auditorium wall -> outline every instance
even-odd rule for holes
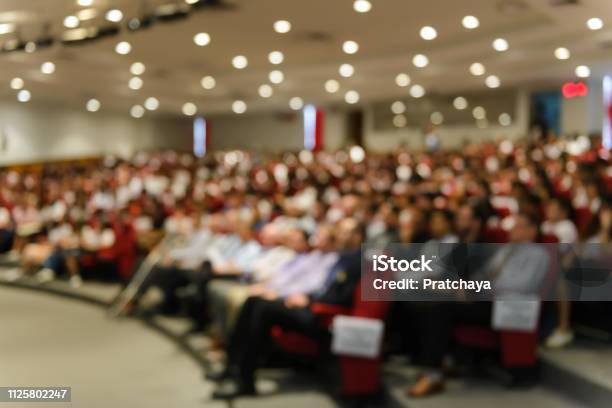
[[[178,119],[161,119],[149,118],[133,119],[127,114],[103,112],[90,113],[83,110],[70,109],[63,107],[55,107],[32,103],[23,105],[10,101],[0,103],[0,135],[3,141],[0,153],[0,164],[24,163],[104,155],[110,153],[129,157],[135,150],[162,148],[174,148],[182,150],[190,150],[192,145],[192,134],[191,121]]]

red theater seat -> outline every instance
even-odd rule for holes
[[[345,356],[339,356],[341,371],[342,381],[341,394],[348,396],[370,395],[377,392],[380,387],[380,358],[373,359]],[[353,306],[351,309],[341,307],[319,304],[312,305],[312,311],[319,316],[325,326],[330,326],[334,318],[339,315],[369,318],[384,320],[389,309],[389,303],[377,301],[366,302],[361,299],[361,285],[359,284],[355,290]],[[289,353],[313,357],[321,355],[329,345],[322,345],[307,337],[296,333],[284,332],[280,327],[275,327],[272,332],[272,336],[276,344]]]

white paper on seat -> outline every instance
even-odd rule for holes
[[[523,300],[496,300],[493,305],[492,320],[492,328],[499,330],[512,330],[530,332],[534,332],[537,326],[540,313],[540,300],[535,297],[527,297]]]
[[[384,329],[384,322],[378,319],[344,316],[337,316],[334,320],[332,326],[332,332],[333,336],[332,343],[332,350],[333,354],[359,357],[374,358],[379,355]]]

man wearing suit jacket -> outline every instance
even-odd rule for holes
[[[352,305],[354,292],[361,278],[361,264],[360,247],[364,238],[364,226],[352,218],[346,218],[339,222],[336,237],[341,254],[337,262],[332,268],[321,290],[310,294],[296,294],[280,300],[268,300],[257,297],[250,298],[243,307],[228,346],[228,357],[226,369],[222,374],[209,376],[210,379],[217,380],[233,379],[233,381],[224,383],[225,387],[220,387],[212,396],[216,399],[230,399],[243,395],[256,395],[255,382],[255,373],[260,357],[271,342],[270,335],[272,327],[278,326],[285,330],[297,332],[315,339],[322,339],[329,335],[327,330],[311,310],[311,305],[316,303],[350,307]]]

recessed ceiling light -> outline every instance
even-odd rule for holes
[[[96,112],[101,108],[101,104],[100,101],[94,98],[90,99],[86,102],[86,110],[90,112]]]
[[[499,52],[503,52],[508,50],[509,46],[508,41],[502,38],[498,38],[493,41],[492,45],[495,50]]]
[[[403,114],[406,110],[406,106],[404,102],[400,101],[396,101],[391,104],[391,109],[392,113],[396,114]]]
[[[266,84],[262,84],[258,89],[258,92],[260,96],[264,98],[268,98],[272,96],[273,94],[273,89],[270,85]]]
[[[430,26],[425,26],[421,28],[420,33],[421,38],[425,40],[432,40],[436,38],[437,37],[437,33],[436,29]]]
[[[116,23],[120,22],[123,18],[123,13],[121,10],[117,9],[112,9],[107,12],[105,17],[108,21]]]
[[[92,5],[93,4],[93,0],[77,0],[77,4],[80,6],[84,7],[88,7]]]
[[[30,91],[23,89],[19,91],[17,95],[17,100],[20,102],[24,103],[30,101],[31,97],[31,95]]]
[[[335,93],[339,90],[340,86],[339,82],[337,80],[331,79],[326,81],[324,86],[326,91],[329,93]]]
[[[485,119],[486,117],[486,111],[482,106],[478,106],[474,108],[472,112],[474,118],[480,120]]]
[[[209,44],[211,40],[209,33],[201,32],[196,34],[193,38],[194,43],[199,46],[205,46]]]
[[[580,77],[581,78],[587,78],[591,75],[591,71],[589,67],[585,65],[581,65],[577,67],[576,66],[575,72],[576,76]]]
[[[497,88],[501,86],[500,78],[495,75],[490,75],[485,79],[485,83],[487,87],[492,88]]]
[[[499,122],[501,126],[509,126],[512,124],[512,120],[511,116],[507,113],[501,113],[499,117]]]
[[[591,30],[599,30],[603,28],[604,24],[602,20],[603,19],[598,18],[594,17],[596,18],[590,18],[587,22],[587,27]]]
[[[247,108],[247,106],[245,102],[241,100],[237,100],[233,102],[232,107],[233,112],[237,114],[242,114],[246,112]]]
[[[210,76],[206,76],[201,79],[200,83],[202,87],[203,88],[207,90],[211,90],[215,88],[216,84],[216,81],[214,77]]]
[[[443,113],[435,111],[437,112],[433,112],[430,116],[430,120],[432,124],[438,126],[444,123],[444,118]]]
[[[416,84],[411,87],[409,92],[412,97],[416,98],[420,98],[424,96],[426,92],[423,86]]]
[[[395,81],[398,86],[402,87],[406,87],[410,85],[411,81],[411,79],[409,75],[405,73],[401,73],[396,76]]]
[[[131,108],[130,113],[130,115],[134,118],[142,118],[145,113],[145,109],[140,105],[135,105]]]
[[[342,48],[344,53],[349,54],[354,54],[359,51],[359,46],[357,42],[348,40],[350,41],[344,41]]]
[[[115,48],[116,53],[120,54],[121,55],[126,55],[130,53],[132,48],[130,43],[126,41],[122,41],[118,43],[117,44]]]
[[[469,16],[465,16],[462,20],[462,25],[467,29],[474,29],[479,27],[479,20],[475,16],[467,15]]]
[[[197,107],[194,103],[190,102],[186,102],[182,107],[182,113],[187,116],[192,116],[196,114],[197,112]]]
[[[415,67],[419,68],[423,68],[427,66],[429,64],[429,60],[428,57],[422,54],[418,54],[413,57],[412,61]]]
[[[355,104],[359,102],[360,96],[358,92],[353,90],[349,90],[351,91],[346,92],[344,98],[347,103],[351,104]]]
[[[284,76],[283,72],[278,70],[274,70],[269,73],[269,79],[271,83],[275,84],[279,84],[283,82],[284,80]]]
[[[273,26],[275,31],[278,33],[288,33],[291,29],[291,24],[289,21],[285,20],[279,20],[275,22]]]
[[[237,55],[239,56],[235,56],[232,60],[232,65],[237,69],[243,69],[247,67],[248,65],[248,60],[245,56],[241,55]]]
[[[65,27],[70,28],[77,28],[80,23],[79,18],[74,15],[70,15],[65,17],[63,23]]]
[[[55,64],[52,62],[46,61],[48,62],[44,62],[41,66],[41,72],[44,74],[48,74],[46,75],[52,74],[55,72],[56,68]]]
[[[24,87],[24,83],[23,79],[19,77],[16,77],[12,79],[10,83],[10,87],[15,90],[19,90],[23,88]]]
[[[32,53],[36,51],[37,47],[36,43],[33,41],[28,41],[25,46],[24,49],[26,52],[27,53]]]
[[[302,98],[298,97],[294,97],[290,99],[289,104],[290,108],[294,110],[300,110],[304,105]]]
[[[85,9],[79,10],[76,14],[76,15],[80,21],[86,21],[91,20],[97,17],[98,13],[98,10],[94,8],[87,8],[89,9]]]
[[[460,97],[456,97],[453,101],[453,106],[458,110],[465,110],[468,106],[468,102],[466,98],[459,96]]]
[[[483,64],[478,62],[476,62],[471,65],[469,69],[472,75],[477,76],[481,76],[485,74],[486,70]]]
[[[281,64],[284,60],[284,54],[280,51],[273,51],[269,53],[268,58],[269,62],[276,65]]]
[[[571,53],[570,52],[567,48],[563,47],[560,47],[556,49],[554,53],[556,58],[560,60],[566,60],[570,58],[571,57]]]
[[[138,90],[142,88],[143,84],[143,80],[139,77],[133,77],[129,80],[128,84],[129,88],[133,90]]]
[[[394,115],[392,122],[395,127],[402,128],[406,126],[407,124],[407,119],[404,115],[400,114],[396,115]]]
[[[343,77],[351,77],[353,74],[354,76],[354,67],[350,64],[342,64],[339,68],[339,74]]]
[[[144,105],[144,106],[147,110],[154,111],[158,109],[160,104],[158,99],[154,97],[149,97],[145,100]]]
[[[141,62],[134,62],[130,67],[130,72],[134,75],[141,75],[145,72],[146,68],[146,66]]]
[[[370,11],[372,7],[372,4],[367,0],[355,0],[353,4],[353,7],[356,12],[362,13],[366,13]]]

